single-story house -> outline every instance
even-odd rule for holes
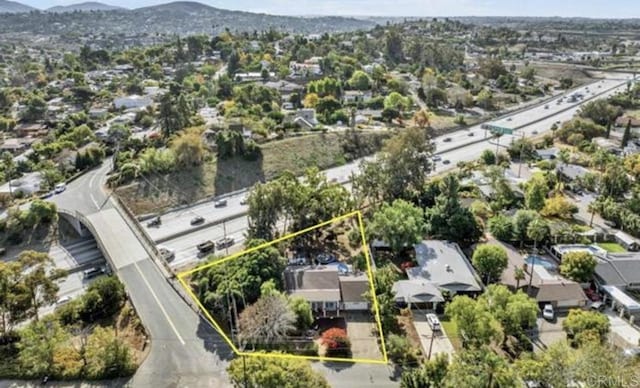
[[[24,151],[29,148],[29,144],[21,141],[21,139],[13,138],[9,138],[4,141],[0,146],[0,152],[9,152],[15,155],[20,153]]]
[[[414,246],[417,266],[406,269],[409,282],[401,281],[395,287],[397,300],[402,299],[408,304],[424,303],[427,309],[435,308],[442,298],[442,290],[447,291],[450,295],[461,294],[479,294],[482,290],[479,279],[475,271],[464,254],[456,243],[437,240],[425,240]]]
[[[348,90],[343,93],[342,99],[344,104],[355,103],[363,103],[368,101],[372,99],[372,95],[371,91]]]
[[[0,187],[0,193],[13,193],[14,195],[18,193],[22,193],[26,196],[36,193],[40,191],[41,183],[43,178],[41,173],[36,171],[36,172],[27,173],[20,177],[21,178],[14,179],[10,182],[7,182]]]
[[[606,285],[619,287],[620,289],[640,290],[640,253],[609,253],[602,257],[598,258],[598,263],[595,270],[595,274],[596,282],[601,286]]]
[[[603,249],[595,245],[573,244],[557,244],[559,245],[554,245],[550,248],[549,253],[557,260],[561,262],[563,257],[566,253],[573,252],[586,252],[590,253],[595,256],[601,258],[606,256],[607,252]]]
[[[560,174],[561,178],[567,181],[573,181],[578,178],[584,177],[590,170],[581,166],[572,164],[558,163],[556,167],[557,172]]]
[[[369,290],[370,284],[366,274],[360,273],[340,273],[338,265],[322,265],[318,266],[288,266],[283,273],[285,288],[289,295],[303,298],[309,302],[314,313],[320,316],[339,316],[341,311],[364,311],[369,309],[369,303],[363,294]]]
[[[538,260],[531,261],[520,254],[516,248],[508,244],[498,241],[492,241],[492,243],[500,245],[504,248],[507,253],[508,261],[508,266],[501,276],[501,283],[513,289],[518,289],[527,292],[530,283],[531,285],[531,295],[540,304],[551,304],[557,308],[564,308],[581,307],[585,305],[587,299],[580,284],[560,276],[557,272],[556,266],[550,258],[542,257]],[[515,268],[522,268],[525,273],[525,279],[518,281],[515,277]]]
[[[640,127],[640,119],[637,118],[633,116],[628,115],[624,115],[619,117],[618,117],[615,122],[615,126],[620,127],[625,127],[627,126],[630,121],[631,123],[631,127]]]
[[[631,251],[636,251],[640,250],[640,240],[622,231],[618,231],[613,235],[616,241],[616,242],[623,246],[626,250]]]
[[[116,109],[138,109],[147,107],[153,103],[151,97],[145,96],[133,95],[129,95],[131,96],[118,97],[114,99],[114,105]]]
[[[38,123],[28,123],[22,124],[17,125],[14,129],[16,136],[21,137],[34,137],[45,136],[48,134],[48,130],[45,125]]]

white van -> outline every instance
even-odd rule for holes
[[[436,315],[437,314],[430,313],[426,314],[426,318],[429,325],[433,331],[440,331],[441,327],[439,320]]]

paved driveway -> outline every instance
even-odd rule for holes
[[[413,315],[414,319],[414,326],[420,339],[425,357],[429,355],[429,349],[431,346],[431,357],[439,353],[444,353],[450,356],[454,355],[454,349],[444,330],[434,333],[431,328],[426,319],[426,314],[421,312],[416,311]]]
[[[626,320],[621,318],[614,312],[609,309],[605,313],[608,317],[610,322],[612,338],[615,344],[621,347],[638,347],[640,344],[640,332]],[[623,341],[615,341],[618,339]]]
[[[351,342],[352,358],[357,359],[382,360],[383,357],[377,342],[377,337],[372,333],[375,326],[373,318],[370,314],[363,314],[350,312],[344,315],[346,319],[346,327],[349,338]]]

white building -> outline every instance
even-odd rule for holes
[[[149,106],[153,103],[152,99],[148,96],[130,95],[130,96],[120,97],[114,98],[114,105],[117,110],[122,108],[127,109],[140,109]]]

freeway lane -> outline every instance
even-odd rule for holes
[[[240,205],[240,201],[246,194],[240,193],[228,198],[228,206],[223,208],[214,208],[212,201],[163,215],[163,224],[158,228],[145,228],[149,235],[156,241],[161,237],[162,245],[176,251],[176,259],[171,264],[174,268],[192,265],[198,261],[196,245],[205,240],[215,241],[225,236],[221,224],[183,234],[190,229],[189,220],[184,214],[192,215],[196,214],[205,216],[208,221],[231,217],[235,212],[237,218],[225,222],[227,233],[239,241],[243,240],[243,234],[247,227],[246,206]],[[547,132],[554,123],[571,119],[585,101],[576,103],[555,103],[562,95],[548,103],[548,109],[543,105],[494,121],[495,124],[514,128],[523,127],[514,131],[514,135],[505,135],[500,138],[501,149],[522,136],[536,136]],[[458,131],[452,134],[437,137],[434,141],[442,160],[435,164],[435,173],[454,168],[458,162],[476,160],[485,149],[496,150],[495,139],[489,138],[484,139],[485,131],[478,125],[465,130]],[[601,92],[600,97],[606,97],[625,87],[624,82],[619,79],[607,79],[590,86],[587,89]],[[341,166],[326,170],[327,176],[340,182],[347,182],[351,174],[358,169],[360,160]],[[181,235],[174,238],[167,237],[179,232]],[[621,84],[623,84],[614,90],[602,92]],[[579,92],[586,93],[585,88],[581,88]],[[444,138],[452,138],[445,142]],[[470,131],[475,136],[469,136]],[[444,164],[445,159],[450,163]],[[596,97],[589,94],[590,98]],[[539,120],[546,116],[550,117]]]
[[[534,129],[541,133],[547,130],[556,121],[572,118],[564,110],[573,107],[578,107],[591,99],[599,97],[598,93],[619,85],[618,90],[623,89],[626,82],[631,76],[625,78],[620,74],[612,74],[609,78],[597,81],[585,87],[582,87],[567,94],[579,92],[585,95],[584,100],[573,103],[568,103],[566,97],[562,103],[557,104],[558,99],[566,96],[561,95],[543,104],[497,119],[492,123],[512,128],[523,126],[550,115],[556,115],[555,119],[543,122],[550,124],[545,128],[538,126],[528,126],[525,130],[529,136]],[[195,205],[168,212],[162,215],[162,225],[158,228],[146,228],[148,235],[155,241],[163,241],[164,246],[174,236],[192,229],[190,222],[194,216],[203,216],[207,222],[213,222],[226,218],[243,215],[247,209],[246,205],[242,205],[241,200],[246,196],[246,191],[241,191],[224,197],[229,201],[227,207],[215,208],[212,200],[203,202]],[[477,141],[486,135],[479,124],[466,129],[434,138],[438,154],[442,154],[444,159],[450,159],[454,167],[456,161],[448,157],[448,150],[455,149]],[[344,183],[348,181],[352,173],[358,170],[361,159],[353,162],[324,171],[329,179]],[[504,137],[499,141],[503,144],[508,144],[509,139]],[[609,95],[614,92],[609,92],[602,95]],[[445,143],[444,138],[451,138]],[[575,112],[574,108],[569,112]],[[473,136],[468,135],[473,132]]]

